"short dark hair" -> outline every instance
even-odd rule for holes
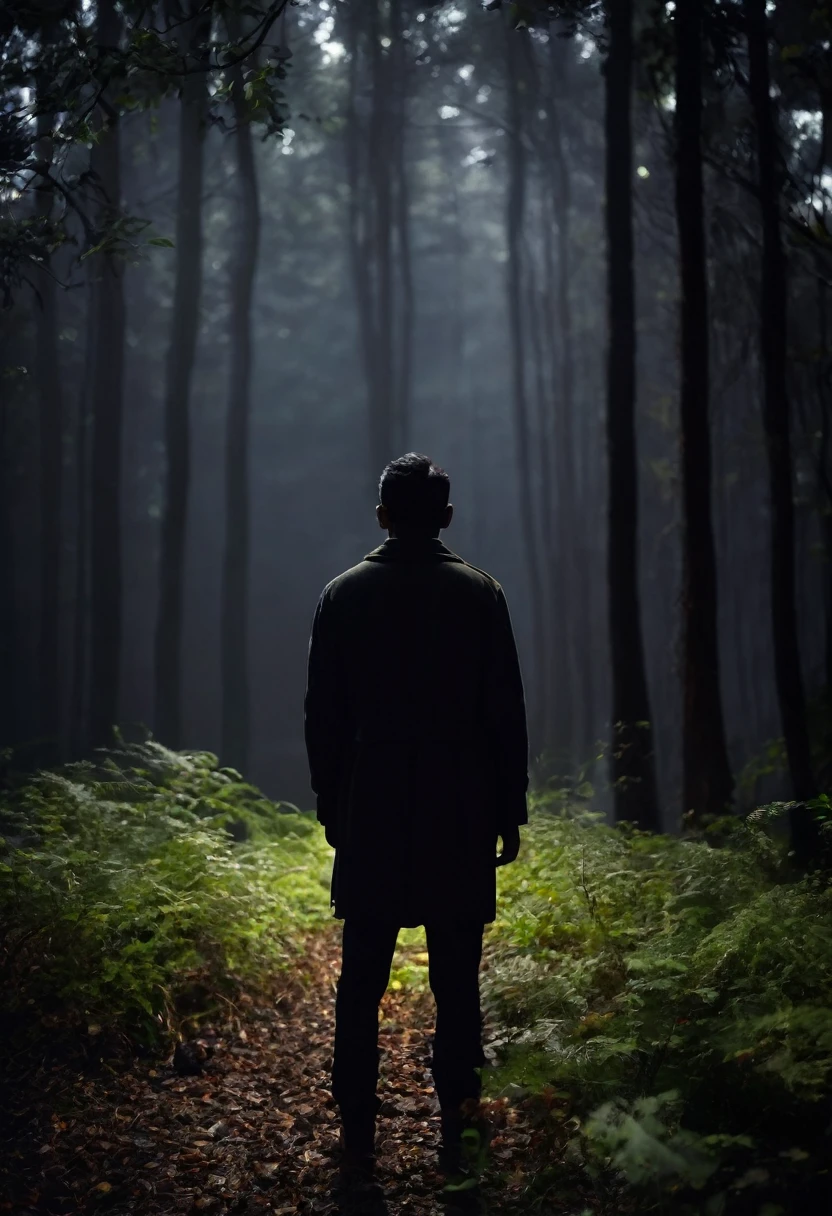
[[[442,525],[442,516],[448,504],[450,492],[450,480],[448,474],[423,454],[410,452],[386,464],[379,482],[379,501],[388,511],[390,520],[399,535],[436,536]]]

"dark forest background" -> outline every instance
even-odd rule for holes
[[[375,484],[384,462],[410,448],[427,452],[450,472],[456,515],[446,543],[505,584],[518,636],[529,705],[535,780],[593,792],[597,805],[651,826],[781,796],[810,802],[824,784],[832,667],[832,357],[829,328],[832,69],[829,7],[809,0],[526,4],[384,0],[246,4],[29,1],[4,5],[2,219],[3,278],[0,526],[2,737],[17,766],[50,763],[147,730],[171,748],[209,748],[275,796],[309,804],[301,706],[310,620],[321,586],[384,539],[374,523]]]

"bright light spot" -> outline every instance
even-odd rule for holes
[[[381,46],[388,49],[391,45],[391,40],[388,36],[383,36],[380,40]]]
[[[443,25],[453,27],[461,24],[465,16],[464,10],[454,7],[446,12],[438,14],[438,22]]]
[[[470,64],[465,64],[458,70],[457,75],[458,78],[463,81],[468,81],[472,76],[474,72],[474,65]]]
[[[802,136],[820,138],[823,118],[822,111],[794,110],[791,114],[795,127]]]
[[[334,17],[330,16],[320,22],[313,34],[313,40],[320,46],[329,41],[334,29]]]
[[[294,150],[291,146],[293,140],[295,136],[295,131],[290,128],[285,128],[282,133],[282,143],[281,152],[285,155],[290,155],[294,153]]]
[[[480,146],[474,146],[463,160],[462,164],[467,167],[473,166],[489,160],[492,154]]]
[[[342,43],[335,41],[323,44],[321,48],[324,53],[322,59],[323,63],[326,64],[339,61],[346,53],[346,48]]]
[[[327,0],[319,0],[319,7],[322,11],[326,12],[330,10],[330,5]]]
[[[438,108],[439,117],[444,120],[450,119],[459,116],[460,111],[457,107],[450,105],[444,105]]]
[[[671,15],[676,11],[676,5],[675,0],[667,0],[665,7],[666,14]]]
[[[475,97],[476,104],[481,104],[488,100],[491,92],[491,87],[487,85],[484,85],[479,88]]]
[[[639,177],[644,180],[648,179],[650,176],[650,171],[646,167],[642,165],[637,168],[636,172]]]
[[[425,21],[426,17],[425,12],[419,12],[416,17],[417,22],[421,23]]]

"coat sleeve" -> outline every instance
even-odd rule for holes
[[[317,794],[317,818],[324,826],[334,821],[345,753],[345,728],[340,658],[334,626],[333,608],[325,590],[318,603],[314,616],[308,650],[307,680],[304,704],[304,730],[312,790]]]
[[[529,782],[528,769],[528,741],[524,690],[514,635],[507,602],[502,587],[498,588],[488,632],[485,680],[485,710],[488,733],[496,763],[497,779],[497,832],[528,823],[526,796]]]

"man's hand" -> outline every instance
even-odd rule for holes
[[[504,831],[499,834],[499,838],[502,839],[502,851],[496,858],[496,866],[500,866],[508,864],[516,860],[519,852],[520,844],[520,834],[519,827],[513,827]]]
[[[325,825],[325,837],[327,842],[331,847],[336,848],[338,844],[335,824],[329,823]]]

